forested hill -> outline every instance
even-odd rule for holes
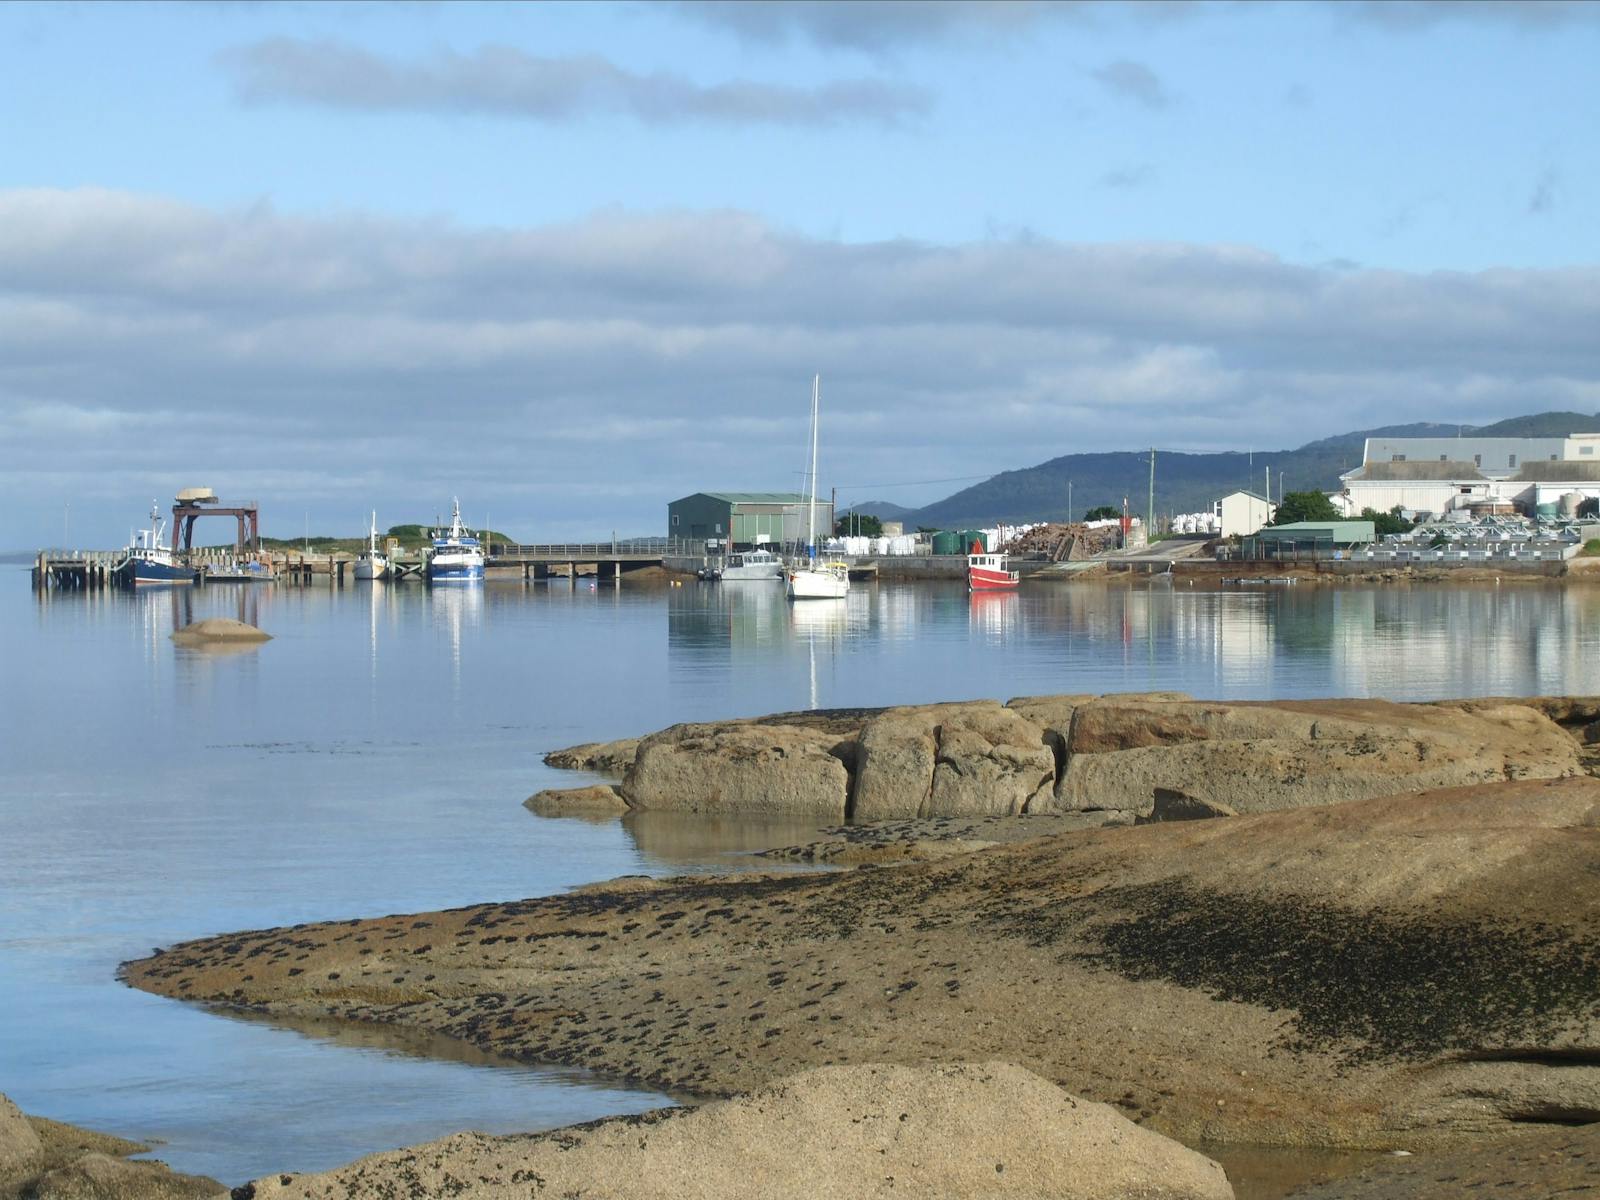
[[[1360,464],[1364,439],[1377,436],[1558,436],[1581,431],[1600,431],[1600,414],[1546,413],[1513,418],[1481,427],[1433,423],[1416,423],[1356,431],[1311,442],[1297,449],[1199,454],[1156,452],[1156,509],[1159,514],[1208,510],[1214,500],[1229,491],[1247,487],[1259,493],[1265,486],[1265,467],[1272,470],[1274,495],[1282,478],[1287,490],[1335,490],[1340,474]],[[1064,455],[1032,467],[1004,472],[902,517],[908,527],[951,528],[1005,522],[1066,519],[1070,479],[1073,509],[1079,518],[1090,506],[1120,505],[1126,495],[1132,512],[1142,513],[1146,506],[1150,462],[1146,450]]]

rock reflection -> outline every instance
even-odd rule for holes
[[[818,840],[821,824],[813,821],[746,821],[684,813],[640,811],[623,815],[621,825],[642,855],[658,865],[679,869],[689,868],[719,871],[773,869],[773,864],[751,858],[757,851]]]

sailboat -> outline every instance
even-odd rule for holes
[[[814,377],[811,421],[810,490],[808,504],[807,566],[790,568],[786,581],[786,595],[790,600],[809,599],[834,599],[846,596],[849,589],[848,569],[844,562],[826,562],[818,565],[816,550],[816,500],[820,374]]]
[[[354,567],[354,577],[359,580],[374,580],[384,578],[388,573],[388,562],[386,556],[378,550],[375,510],[372,514],[369,532],[369,547],[358,558]]]

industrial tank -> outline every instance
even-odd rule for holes
[[[961,540],[961,533],[957,531],[937,531],[932,536],[932,554],[937,555],[957,555],[966,552]]]

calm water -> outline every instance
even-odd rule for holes
[[[164,1144],[159,1154],[176,1167],[233,1182],[279,1169],[324,1169],[364,1153],[468,1128],[533,1129],[653,1106],[663,1098],[568,1072],[478,1060],[447,1045],[227,1018],[121,987],[115,966],[156,946],[212,932],[539,895],[622,873],[740,868],[745,851],[806,832],[684,822],[539,820],[520,807],[532,790],[578,782],[539,763],[551,746],[649,731],[675,721],[798,709],[1053,692],[1177,689],[1205,697],[1376,695],[1402,698],[1593,691],[1600,674],[1600,589],[1528,587],[1251,592],[1043,585],[1016,595],[970,598],[958,585],[860,588],[844,603],[789,608],[771,585],[623,589],[510,584],[432,593],[421,585],[208,590],[35,599],[23,573],[0,575],[0,1029],[0,1088],[30,1111]],[[176,648],[167,635],[191,619],[240,616],[276,635],[262,648],[222,654]]]

